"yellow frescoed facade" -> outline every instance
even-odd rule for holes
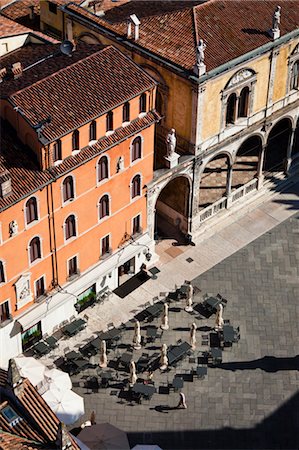
[[[137,10],[130,9],[130,3],[97,15],[82,7],[65,5],[62,9],[64,16],[60,26],[65,38],[109,45],[115,45],[145,69],[159,83],[156,106],[163,118],[157,127],[155,153],[155,177],[149,187],[148,198],[148,217],[150,233],[158,235],[171,227],[183,233],[187,238],[205,228],[204,222],[220,212],[231,208],[252,197],[269,182],[276,182],[295,172],[299,162],[298,116],[299,58],[299,31],[296,25],[297,13],[292,2],[285,2],[282,11],[284,22],[280,29],[280,22],[275,25],[276,29],[271,29],[272,15],[276,4],[266,6],[252,0],[238,4],[238,8],[251,8],[256,14],[257,28],[264,31],[254,35],[254,30],[247,34],[242,25],[236,24],[235,37],[228,38],[224,35],[221,44],[217,36],[211,38],[205,31],[205,23],[196,22],[196,15],[208,22],[210,13],[217,13],[218,1],[208,2],[190,8],[176,6],[175,11],[168,10],[166,15],[162,11],[152,12],[147,18],[143,8],[140,21]],[[175,128],[178,159],[171,162],[167,161],[167,146],[165,142],[168,131]],[[230,15],[235,2],[226,2],[226,17],[219,17],[219,28],[229,26]],[[182,23],[194,19],[194,36],[180,31]],[[202,54],[198,56],[197,46],[201,37],[206,38]],[[287,20],[289,29],[284,28]]]

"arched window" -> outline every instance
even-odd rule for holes
[[[111,111],[109,111],[106,116],[106,132],[114,130],[113,129],[113,112]]]
[[[249,86],[248,88],[247,86],[243,88],[240,94],[239,102],[238,107],[238,117],[247,117],[248,115],[248,109],[249,91]]]
[[[140,113],[145,112],[146,112],[146,102],[147,98],[146,97],[146,93],[144,93],[140,96],[139,103],[139,111]]]
[[[90,124],[89,131],[89,140],[92,141],[97,139],[97,125],[96,121],[92,121]]]
[[[102,156],[99,161],[98,164],[98,182],[108,178],[108,160],[107,156]]]
[[[299,61],[296,61],[293,66],[292,68],[291,75],[290,86],[291,90],[298,89],[299,89]]]
[[[69,176],[65,178],[63,182],[63,201],[65,202],[74,198],[74,184],[73,177],[71,176]]]
[[[135,138],[132,144],[132,162],[136,160],[141,158],[141,147],[142,141],[140,136],[139,136]]]
[[[101,219],[107,216],[109,216],[109,197],[106,193],[100,200],[99,205],[99,219]]]
[[[30,263],[31,261],[31,263],[40,258],[41,258],[41,246],[39,237],[36,237],[32,239],[29,245]]]
[[[131,197],[134,198],[141,195],[141,179],[140,175],[136,175],[133,179],[132,181],[131,192]]]
[[[79,131],[77,130],[75,130],[72,135],[72,149],[73,151],[78,150],[79,150]]]
[[[26,203],[25,209],[26,213],[26,221],[27,225],[38,219],[37,205],[37,201],[35,197],[31,197]]]
[[[4,266],[2,261],[0,261],[0,283],[4,283],[5,281]]]
[[[229,97],[227,102],[226,119],[226,124],[231,124],[235,123],[236,111],[236,104],[237,98],[235,93],[232,93]]]
[[[76,220],[74,215],[69,215],[65,221],[65,238],[66,240],[72,237],[76,236]]]
[[[62,159],[62,153],[61,140],[59,139],[54,143],[53,150],[53,160],[54,162]]]
[[[122,121],[125,122],[129,122],[130,120],[130,104],[131,103],[127,102],[123,105],[123,116]]]

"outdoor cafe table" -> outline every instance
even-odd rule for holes
[[[185,342],[184,342],[179,345],[169,347],[167,354],[169,365],[171,365],[178,361],[179,360],[191,349],[191,345],[189,343]]]
[[[157,332],[157,327],[155,326],[148,326],[146,330],[146,334],[147,338],[152,339],[150,340],[154,340],[156,338]]]
[[[163,303],[161,302],[159,302],[155,304],[150,306],[142,311],[135,315],[135,319],[139,321],[142,321],[152,319],[160,315],[163,310]]]
[[[72,350],[72,351],[69,352],[65,354],[65,358],[68,360],[71,360],[78,359],[82,358],[82,355],[78,352]]]
[[[134,393],[139,393],[146,397],[151,398],[154,393],[156,392],[156,388],[152,385],[140,383],[135,383],[132,389]]]
[[[66,335],[72,336],[83,329],[86,324],[86,322],[82,319],[78,319],[66,325],[63,329],[63,333],[68,334]]]
[[[222,332],[223,336],[223,341],[227,343],[232,343],[234,340],[234,336],[235,334],[233,326],[229,325],[224,325],[223,328]]]
[[[109,341],[114,340],[119,337],[120,333],[121,335],[121,330],[117,329],[118,328],[114,328],[105,332],[103,332],[97,337],[101,340]]]
[[[204,307],[209,310],[213,313],[216,313],[217,311],[217,307],[221,302],[221,300],[222,299],[211,296],[207,298],[206,298],[203,303]]]
[[[45,342],[41,341],[34,345],[33,350],[35,352],[39,354],[40,355],[44,355],[50,352],[51,350],[51,349]]]

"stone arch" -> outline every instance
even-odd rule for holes
[[[198,202],[198,206],[199,210],[205,208],[214,203],[221,198],[226,195],[227,191],[228,179],[229,170],[231,166],[231,155],[225,152],[221,152],[215,156],[210,159],[205,165],[201,175],[199,194]]]
[[[284,117],[275,124],[271,129],[268,135],[267,140],[267,144],[265,154],[264,166],[263,168],[265,172],[280,172],[284,170],[286,163],[289,144],[291,134],[292,130],[292,119],[288,117]]]
[[[238,188],[247,183],[253,179],[257,176],[259,162],[261,155],[263,143],[261,136],[257,135],[253,135],[243,141],[236,154],[232,168],[232,176],[231,189],[233,190]]]
[[[98,44],[103,45],[100,39],[95,35],[89,32],[82,32],[78,37],[78,42],[83,42],[89,44]]]
[[[181,173],[180,175],[176,176],[167,182],[160,191],[156,201],[155,214],[155,236],[173,238],[180,238],[182,234],[185,235],[188,233],[188,220],[190,212],[191,181],[189,177]]]

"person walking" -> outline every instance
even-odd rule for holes
[[[178,409],[182,408],[183,409],[187,409],[187,407],[185,395],[183,392],[180,392],[180,398],[179,402],[177,406]]]

